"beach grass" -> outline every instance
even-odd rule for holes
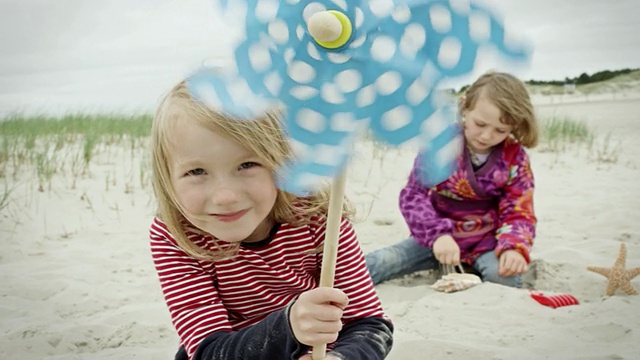
[[[0,191],[0,211],[2,211],[9,203],[12,190],[7,182],[4,182],[3,187]]]
[[[566,144],[587,143],[593,134],[584,122],[565,117],[553,117],[542,119],[541,124],[541,128],[542,132],[541,137],[544,143],[550,145],[553,150],[561,150],[561,145]]]
[[[72,114],[60,117],[11,115],[0,120],[0,181],[4,181],[4,188],[0,187],[0,209],[5,207],[10,198],[11,188],[21,176],[26,174],[37,180],[37,189],[42,192],[51,189],[52,179],[58,175],[72,178],[70,185],[73,189],[78,178],[87,175],[88,170],[96,155],[111,157],[115,163],[119,155],[109,155],[111,146],[130,149],[132,159],[137,153],[146,151],[152,123],[152,115],[84,114]],[[148,176],[145,170],[144,176]]]
[[[37,179],[37,188],[40,192],[51,190],[52,179],[56,176],[63,176],[71,179],[68,183],[71,188],[75,188],[77,180],[87,175],[91,164],[98,155],[115,164],[122,163],[122,149],[127,149],[132,160],[142,152],[147,153],[152,119],[152,115],[84,114],[72,114],[61,117],[34,116],[24,117],[13,115],[0,120],[0,179],[4,184],[0,186],[0,210],[9,202],[12,186],[18,178],[26,173]],[[554,117],[541,120],[541,150],[562,153],[575,144],[584,144],[593,158],[599,162],[616,162],[619,148],[612,140],[610,136],[596,139],[595,135],[583,122],[565,117]],[[144,155],[137,169],[131,169],[126,180],[128,189],[138,182],[141,187],[145,187],[149,180],[150,172],[148,167],[149,159]],[[380,156],[388,151],[390,146],[370,138],[377,150],[373,152]],[[107,189],[117,182],[115,175],[109,174],[104,184]]]
[[[49,136],[55,137],[57,144],[61,143],[73,136],[82,135],[88,137],[99,138],[103,140],[110,140],[125,137],[147,137],[150,133],[152,116],[147,114],[135,115],[103,114],[94,115],[78,113],[66,115],[61,117],[39,116],[23,116],[16,114],[0,119],[0,134],[4,137],[22,138],[31,143],[34,139]]]
[[[616,163],[618,160],[621,144],[613,139],[610,132],[600,136],[596,136],[595,132],[588,127],[585,122],[566,117],[549,117],[541,120],[541,142],[540,151],[545,152],[552,152],[558,154],[563,153],[571,149],[577,149],[586,148],[589,159],[598,163]]]

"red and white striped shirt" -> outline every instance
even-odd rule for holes
[[[180,248],[161,220],[155,218],[150,228],[151,252],[171,318],[183,345],[191,359],[201,341],[213,332],[238,330],[258,322],[274,311],[280,310],[294,300],[303,292],[316,288],[319,282],[322,254],[313,251],[323,242],[325,235],[325,223],[297,226],[282,224],[269,243],[259,248],[241,247],[237,255],[229,259],[209,261],[195,259]],[[344,310],[342,320],[344,324],[366,317],[384,317],[382,307],[367,270],[363,254],[351,224],[346,218],[341,224],[334,282],[334,287],[343,290],[349,298],[349,304]],[[209,236],[191,235],[190,240],[204,248],[215,250]]]

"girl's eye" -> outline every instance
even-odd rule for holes
[[[476,126],[481,128],[486,126],[486,124],[482,123],[476,122]]]
[[[244,162],[238,167],[241,169],[248,169],[259,166],[259,164],[254,162]]]
[[[508,132],[506,131],[508,130],[500,129],[495,130],[500,134],[504,134]]]
[[[201,168],[196,168],[198,169],[194,169],[190,170],[187,172],[186,173],[187,176],[198,176],[206,174],[205,170]]]

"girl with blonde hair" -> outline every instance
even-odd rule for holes
[[[380,301],[375,291],[353,228],[345,211],[340,226],[334,288],[318,287],[326,222],[327,200],[326,190],[302,198],[278,189],[275,178],[278,169],[293,158],[277,112],[267,113],[259,119],[246,120],[236,119],[209,108],[191,97],[183,81],[171,90],[159,107],[152,128],[153,180],[159,210],[150,227],[151,252],[169,312],[180,339],[180,349],[175,359],[311,359],[312,344],[329,344],[325,359],[384,359],[392,346],[392,325],[383,313]]]
[[[514,287],[522,287],[521,275],[526,272],[535,235],[536,221],[533,205],[534,178],[525,148],[534,148],[538,142],[538,124],[527,90],[520,80],[508,73],[490,72],[483,75],[472,84],[460,100],[460,111],[465,145],[453,175],[443,182],[432,187],[426,187],[420,181],[422,170],[419,157],[415,161],[407,183],[400,193],[400,209],[410,230],[411,237],[394,245],[367,254],[366,261],[375,284],[420,270],[437,269],[441,264],[453,266],[465,264],[479,274],[483,280]]]

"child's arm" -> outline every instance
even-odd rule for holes
[[[392,324],[384,315],[381,304],[366,266],[365,259],[352,226],[348,220],[343,220],[341,224],[334,282],[334,287],[341,290],[347,295],[349,302],[344,310],[342,319],[344,324],[336,342],[328,353],[346,359],[355,360],[359,359],[366,360],[384,359],[392,347],[393,337],[392,339],[393,328]],[[324,238],[324,226],[317,230],[317,236]]]
[[[380,359],[384,359],[391,349],[393,340],[393,325],[389,320],[381,317],[369,317],[353,321],[344,325],[341,331],[337,342],[335,346],[327,355],[335,355],[341,359],[353,359],[357,360]]]
[[[207,360],[222,359],[237,360],[260,359],[268,360],[272,358],[297,360],[303,354],[307,352],[308,347],[296,341],[289,326],[288,315],[289,305],[285,308],[269,314],[266,318],[255,324],[233,332],[218,331],[204,338],[199,345],[192,359],[197,360]]]
[[[449,219],[440,216],[432,204],[429,194],[429,189],[422,185],[419,181],[416,175],[419,171],[419,158],[416,158],[407,183],[405,187],[401,190],[399,198],[399,206],[411,233],[417,242],[432,249],[434,243],[441,235],[453,235],[453,222]]]
[[[529,255],[535,234],[536,222],[533,206],[534,178],[532,173],[528,156],[521,146],[514,144],[514,154],[509,162],[509,177],[504,190],[504,194],[499,203],[499,215],[500,227],[496,233],[497,242],[496,251],[499,258],[506,250],[517,250],[524,258],[528,264],[530,260]]]
[[[227,360],[242,359],[296,359],[307,351],[308,347],[297,342],[291,330],[288,319],[289,306],[270,314],[264,319],[257,323],[237,331],[233,331],[225,308],[219,298],[212,274],[204,270],[199,262],[186,254],[180,249],[162,224],[157,220],[151,225],[150,236],[152,257],[159,277],[162,289],[172,320],[190,359],[223,359]]]

